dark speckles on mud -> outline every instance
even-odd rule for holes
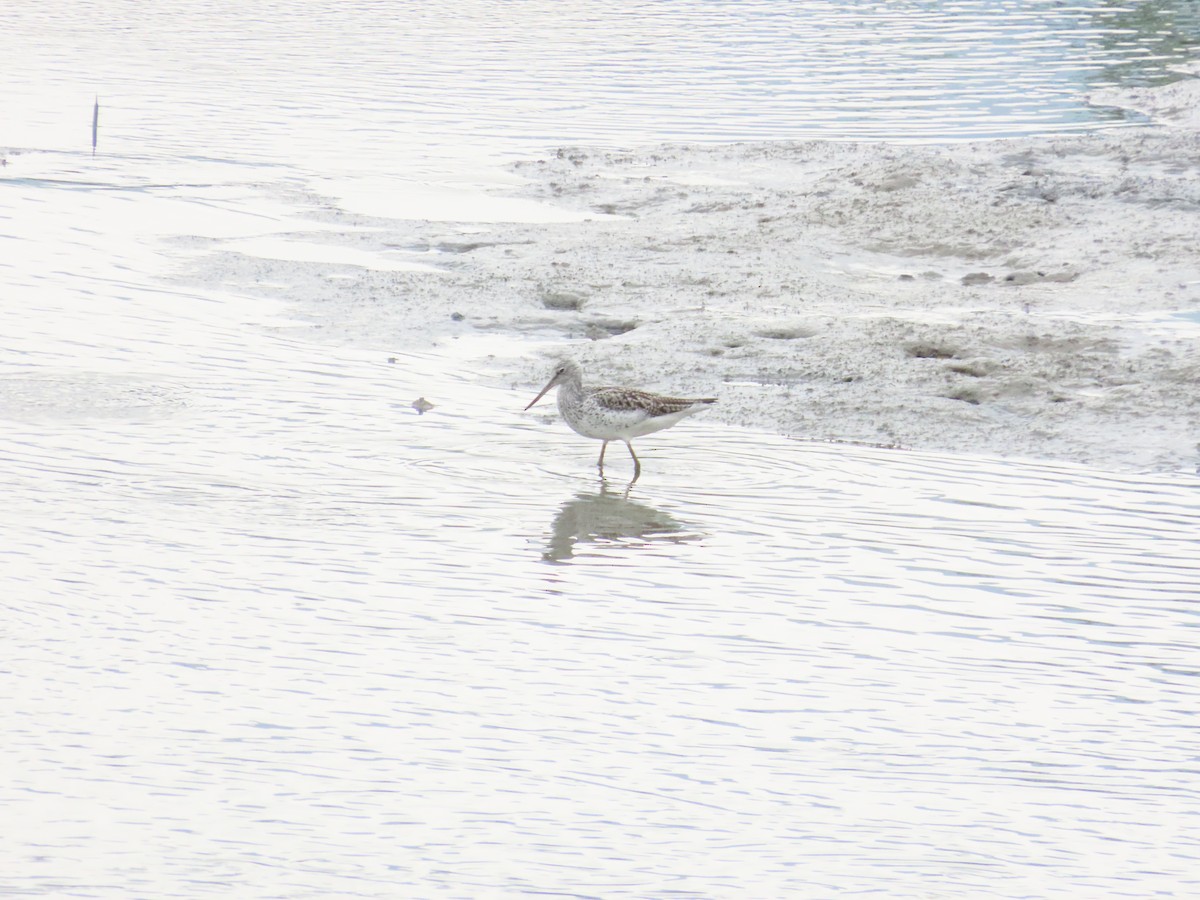
[[[957,352],[944,346],[926,342],[915,342],[905,345],[905,352],[911,357],[921,359],[950,359],[957,358]]]

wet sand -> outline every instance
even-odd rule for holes
[[[556,356],[575,356],[593,380],[721,399],[706,418],[812,440],[846,441],[993,456],[1074,461],[1111,469],[1145,471],[1193,470],[1200,459],[1200,268],[1196,246],[1200,235],[1200,79],[1163,87],[1096,94],[1094,104],[1131,106],[1153,117],[1154,124],[1083,135],[939,145],[804,142],[666,146],[633,152],[573,148],[511,167],[524,182],[509,192],[553,210],[548,222],[399,221],[341,215],[339,223],[383,230],[352,239],[406,250],[443,271],[369,271],[335,282],[290,263],[258,275],[285,281],[289,296],[320,297],[332,335],[418,351],[482,333],[507,339],[483,364],[492,380],[532,398]]]
[[[602,379],[722,398],[713,418],[806,438],[862,441],[958,452],[1080,461],[1103,467],[1163,470],[1195,466],[1200,435],[1200,138],[1196,129],[1200,80],[1160,89],[1098,96],[1095,103],[1129,101],[1156,115],[1162,126],[1063,138],[929,146],[809,143],[665,148],[634,154],[570,151],[520,168],[539,196],[559,204],[622,217],[551,228],[512,230],[496,243],[474,249],[461,313],[478,324],[595,340],[571,351]],[[542,359],[519,367],[528,387],[542,379]]]
[[[525,167],[545,199],[624,217],[509,236],[512,242],[475,252],[499,282],[479,291],[480,308],[497,293],[540,305],[511,324],[596,340],[575,353],[602,378],[722,398],[715,418],[806,438],[862,441],[958,452],[1072,460],[1107,467],[1161,470],[1195,466],[1200,435],[1200,171],[1200,142],[1193,113],[1188,123],[1078,137],[917,147],[809,143],[665,148],[642,154],[567,152]],[[1200,108],[1200,82],[1188,81],[1160,90],[1164,107]],[[530,386],[542,376],[538,364],[522,368]]]

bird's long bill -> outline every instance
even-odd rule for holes
[[[536,397],[524,408],[527,410],[537,403],[555,384],[555,380],[553,377]]]

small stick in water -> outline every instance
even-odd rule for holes
[[[93,156],[95,156],[97,143],[99,109],[98,96],[97,94],[93,111],[92,134],[92,148]]]

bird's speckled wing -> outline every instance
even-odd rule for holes
[[[649,419],[678,413],[700,404],[710,404],[715,402],[715,398],[684,398],[668,397],[647,392],[617,387],[602,387],[590,392],[595,403],[605,409],[622,412],[643,412]]]

